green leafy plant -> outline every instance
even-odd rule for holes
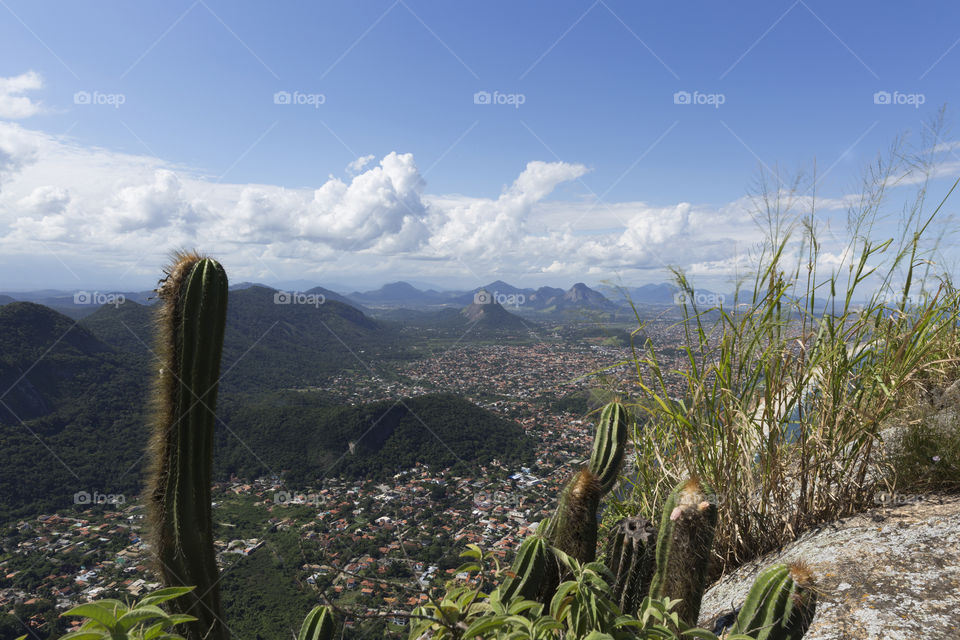
[[[165,602],[169,602],[192,591],[194,587],[171,587],[155,591],[132,604],[126,604],[118,600],[104,599],[79,605],[65,612],[62,616],[79,616],[86,619],[81,626],[62,637],[61,640],[184,640],[184,637],[173,632],[172,627],[194,622],[197,618],[183,614],[169,614],[157,605]]]

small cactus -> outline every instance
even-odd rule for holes
[[[323,606],[316,606],[307,614],[296,640],[332,640],[335,632],[335,622],[333,614],[329,607]]]
[[[511,575],[502,584],[500,588],[500,597],[503,602],[509,602],[518,595],[525,599],[534,599],[541,590],[550,563],[555,561],[548,543],[542,536],[535,534],[527,537],[521,544],[511,567]]]
[[[589,464],[590,470],[598,476],[603,494],[608,493],[613,487],[618,479],[625,453],[627,438],[629,434],[629,415],[623,405],[617,401],[607,404],[603,409],[597,427],[593,443],[592,453]]]
[[[732,634],[747,634],[758,640],[799,640],[807,631],[815,613],[816,597],[812,572],[802,563],[777,564],[767,568],[760,574],[754,583],[731,631]]]
[[[696,479],[689,479],[679,484],[669,496],[662,515],[656,553],[656,572],[652,581],[650,593],[655,598],[669,597],[682,600],[676,610],[681,620],[692,626],[696,624],[704,591],[707,585],[707,575],[718,514],[715,493]]]
[[[150,449],[152,461],[146,488],[151,543],[156,555],[157,569],[165,586],[196,586],[192,592],[167,604],[173,612],[195,616],[197,620],[186,625],[187,640],[229,640],[229,634],[222,617],[218,584],[219,574],[214,551],[211,512],[211,490],[215,410],[228,295],[227,276],[218,262],[192,253],[177,253],[159,288],[158,345],[161,367],[156,383]]]
[[[649,591],[654,571],[655,561],[656,528],[649,521],[642,517],[631,517],[622,519],[612,530],[607,543],[607,565],[615,579],[612,591],[614,600],[625,614],[634,614]]]

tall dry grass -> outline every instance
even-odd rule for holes
[[[942,120],[936,120],[915,154],[900,139],[867,170],[858,196],[849,199],[844,250],[828,265],[826,230],[817,209],[816,177],[784,183],[776,174],[763,173],[752,198],[755,219],[766,235],[746,276],[737,282],[735,298],[711,309],[683,306],[683,362],[670,366],[650,341],[633,348],[638,393],[631,403],[641,425],[634,435],[635,460],[625,482],[628,489],[609,517],[625,513],[657,514],[672,486],[686,475],[698,475],[718,492],[721,514],[715,547],[717,571],[725,570],[785,544],[805,529],[874,506],[878,491],[897,491],[898,476],[885,445],[906,409],[920,403],[926,392],[956,376],[958,357],[958,292],[943,261],[944,204],[958,183],[932,205],[927,199],[936,170]],[[677,269],[674,281],[695,302],[692,283]],[[882,238],[895,221],[899,235]]]

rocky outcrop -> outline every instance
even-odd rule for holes
[[[810,531],[783,549],[741,567],[712,586],[704,596],[701,612],[701,624],[705,625],[718,615],[743,602],[750,585],[758,572],[771,563],[803,559],[818,576],[819,601],[815,618],[804,640],[900,640],[960,638],[960,496],[930,496],[886,496],[886,503],[876,509]]]

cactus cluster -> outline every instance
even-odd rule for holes
[[[680,600],[674,612],[687,626],[696,626],[707,581],[718,514],[717,497],[713,490],[697,478],[688,478],[677,485],[666,500],[658,528],[639,515],[622,519],[611,531],[605,545],[606,565],[614,579],[611,594],[622,612],[635,615],[645,598]],[[613,488],[623,460],[629,419],[624,406],[616,402],[607,405],[601,413],[589,466],[580,469],[570,478],[560,497],[554,515],[522,543],[508,578],[500,588],[500,597],[506,601],[517,594],[550,604],[562,577],[561,563],[550,552],[557,549],[581,562],[594,561],[597,550],[599,500]],[[761,640],[796,640],[803,637],[812,619],[816,603],[812,574],[801,565],[773,565],[757,579],[735,624],[734,632]]]

